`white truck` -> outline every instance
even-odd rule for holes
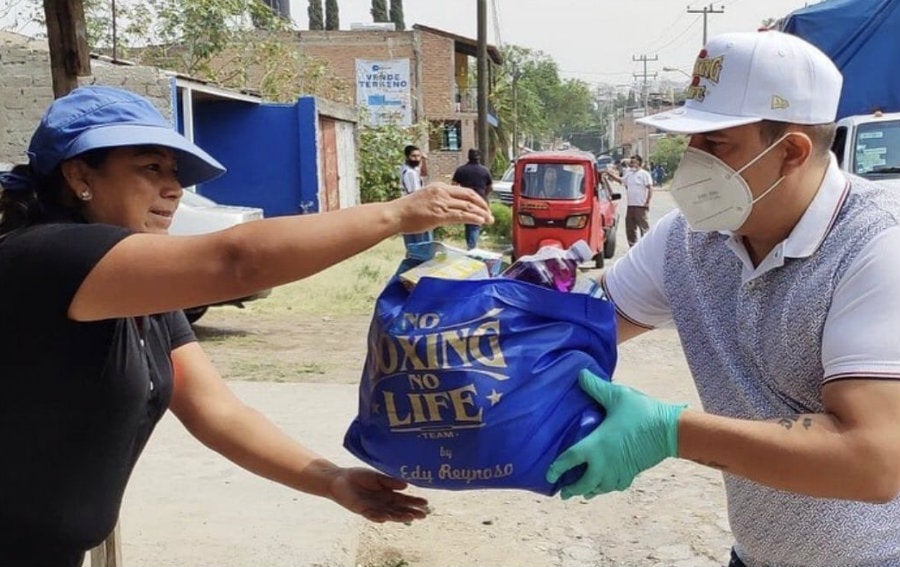
[[[838,127],[833,150],[843,170],[881,184],[900,189],[900,74],[896,72],[900,65],[900,0],[827,0],[808,5],[787,15],[778,26],[782,31],[796,35],[817,46],[831,59],[843,74],[844,82],[838,109]]]
[[[834,144],[832,148],[842,169],[870,180],[900,190],[900,112],[888,113],[877,112],[866,115],[852,115],[839,120]]]

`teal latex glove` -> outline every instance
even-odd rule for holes
[[[615,490],[626,490],[639,473],[654,466],[666,458],[677,456],[678,417],[686,406],[667,404],[649,397],[629,387],[608,382],[583,369],[578,377],[580,387],[606,410],[605,420],[589,435],[562,453],[550,466],[546,475],[547,482],[555,483],[567,470],[586,463],[588,468],[579,480],[562,488],[561,495],[564,500],[579,494],[588,498]]]

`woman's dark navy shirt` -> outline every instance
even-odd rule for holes
[[[0,241],[0,493],[0,556],[27,558],[29,553],[41,564],[66,562],[50,560],[78,554],[101,542],[114,527],[128,478],[153,428],[167,408],[172,394],[171,350],[196,339],[182,312],[86,323],[72,321],[66,316],[70,302],[88,273],[113,246],[130,234],[128,230],[104,224],[42,224],[11,233]],[[116,293],[128,294],[125,287]]]

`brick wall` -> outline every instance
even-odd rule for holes
[[[617,126],[619,129],[617,136],[618,144],[623,147],[625,156],[629,156],[636,151],[642,142],[644,134],[644,127],[636,123],[632,112],[628,111],[624,117],[619,119]]]
[[[409,59],[412,85],[411,90],[413,109],[413,121],[418,120],[416,94],[416,59],[412,34],[405,32],[371,31],[300,31],[298,47],[302,56],[322,60],[328,63],[329,72],[348,85],[353,101],[356,97],[356,59]]]
[[[54,98],[50,70],[49,51],[45,40],[36,40],[10,32],[0,32],[0,135],[0,162],[13,163],[23,163],[27,161],[25,153],[30,138],[44,111]],[[126,88],[146,97],[167,117],[171,116],[169,79],[157,69],[148,67],[114,65],[93,59],[91,63],[93,76],[82,78],[81,84],[101,84]]]
[[[430,148],[427,139],[411,141],[423,149],[428,156],[430,180],[448,180],[457,166],[464,163],[467,149],[475,146],[475,113],[455,113],[455,49],[453,39],[423,31],[302,31],[298,33],[300,53],[304,56],[326,61],[333,76],[347,82],[355,100],[355,59],[383,59],[406,58],[410,59],[411,89],[414,121],[462,120],[462,152],[451,152]]]
[[[430,120],[455,117],[454,112],[454,101],[455,71],[454,64],[455,56],[453,40],[424,32],[412,32],[419,34],[422,54],[422,70],[421,91],[424,97],[425,115]]]

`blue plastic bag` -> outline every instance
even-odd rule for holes
[[[545,481],[546,470],[559,453],[591,432],[602,419],[602,409],[577,386],[578,371],[586,367],[599,376],[611,377],[616,361],[614,304],[607,300],[576,293],[563,293],[512,279],[498,278],[462,281],[423,277],[411,292],[395,277],[378,297],[368,336],[368,350],[359,390],[359,412],[345,435],[344,446],[358,458],[389,475],[423,487],[457,490],[493,488],[523,489],[549,495],[578,478],[584,469],[570,471],[554,485]]]

